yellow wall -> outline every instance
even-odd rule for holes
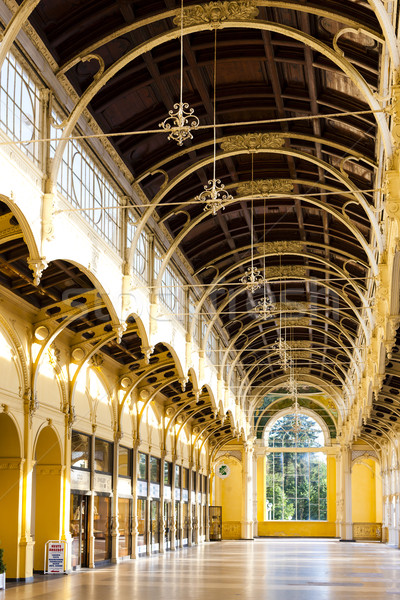
[[[364,459],[362,462],[354,464],[352,470],[352,519],[354,523],[365,522],[382,522],[376,518],[379,514],[381,518],[382,509],[380,500],[378,507],[377,504],[377,477],[379,474],[379,466],[377,474],[377,466],[375,461],[371,459]]]
[[[223,460],[230,468],[230,474],[226,479],[222,479],[216,475],[215,480],[215,504],[222,506],[222,519],[223,523],[232,522],[240,522],[242,515],[242,466],[235,460],[231,459]]]
[[[335,537],[336,533],[336,524],[331,522],[289,521],[267,521],[258,523],[258,536],[270,536],[283,537],[287,536],[302,537]]]
[[[4,561],[6,564],[8,577],[14,578],[18,577],[19,555],[18,543],[20,534],[20,511],[22,476],[20,454],[20,447],[17,430],[11,418],[4,413],[0,415],[0,545],[4,550]]]

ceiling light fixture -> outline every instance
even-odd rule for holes
[[[224,210],[224,204],[234,199],[233,196],[229,194],[221,180],[216,178],[216,80],[217,66],[216,57],[217,29],[215,29],[214,42],[214,55],[213,92],[213,179],[208,181],[208,185],[204,186],[204,190],[194,199],[205,204],[204,211],[206,212],[211,211],[214,217],[220,209]]]
[[[265,272],[263,277],[258,268],[254,266],[254,205],[253,201],[254,193],[254,155],[252,152],[251,157],[251,221],[250,225],[251,243],[251,266],[246,269],[246,273],[240,280],[244,285],[247,291],[254,293],[265,281]]]
[[[158,125],[165,131],[169,133],[167,140],[176,141],[179,146],[182,146],[184,141],[194,138],[191,132],[199,127],[199,119],[194,113],[194,109],[189,107],[189,104],[183,102],[183,26],[184,19],[183,8],[183,0],[181,0],[181,16],[180,53],[180,102],[173,105],[173,109],[169,111],[169,116],[162,122]]]

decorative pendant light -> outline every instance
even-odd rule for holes
[[[264,265],[264,269],[263,286],[264,290],[263,298],[260,300],[258,302],[254,309],[254,311],[258,316],[264,320],[267,320],[271,315],[273,309],[273,305],[266,291],[267,280],[266,279],[266,262],[265,251],[264,253],[263,261]],[[266,211],[265,198],[264,199],[264,205],[263,230],[264,234],[263,238],[264,244],[266,241],[266,230],[265,215]]]
[[[229,194],[220,180],[216,178],[216,71],[217,66],[216,59],[216,52],[217,30],[215,28],[214,43],[214,51],[213,96],[213,179],[208,181],[208,185],[204,186],[204,190],[194,199],[205,204],[204,211],[206,212],[211,211],[214,217],[220,209],[224,210],[224,204],[234,199],[233,196]]]
[[[180,102],[173,105],[173,109],[169,111],[169,116],[158,126],[170,134],[167,139],[176,141],[179,146],[182,146],[184,141],[194,138],[191,131],[197,129],[199,125],[199,119],[194,113],[194,109],[189,107],[189,104],[183,102],[183,24],[184,20],[183,7],[183,0],[181,0],[181,9],[180,62]]]
[[[251,240],[251,266],[246,269],[246,273],[240,280],[244,285],[247,291],[254,293],[265,281],[265,276],[263,277],[258,268],[254,266],[254,202],[253,198],[254,196],[253,192],[254,186],[254,156],[252,153],[251,158],[251,222],[250,226]]]

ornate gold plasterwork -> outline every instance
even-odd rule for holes
[[[297,277],[305,277],[307,273],[307,267],[299,265],[287,265],[289,266],[274,267],[270,267],[266,268],[265,273],[265,278],[274,278]]]
[[[225,21],[245,21],[256,18],[260,14],[256,4],[250,1],[214,1],[209,3],[200,5],[196,5],[185,8],[183,12],[183,27],[190,27],[207,23],[213,28],[219,27]],[[173,21],[176,26],[181,26],[181,16],[180,14],[175,17]]]
[[[308,340],[293,340],[290,344],[289,349],[304,349],[311,348],[312,344],[312,342]]]
[[[226,152],[230,152],[243,150],[252,152],[253,151],[271,148],[280,148],[284,146],[285,142],[284,138],[278,133],[248,133],[250,134],[238,135],[229,137],[221,143],[222,150]]]
[[[280,194],[291,193],[293,190],[294,184],[292,180],[288,179],[265,179],[263,180],[259,180],[252,182],[250,181],[239,184],[237,188],[237,195],[242,196],[261,195],[263,196],[271,194]]]
[[[294,301],[290,302],[274,303],[274,310],[277,312],[288,312],[292,311],[301,312],[307,312],[311,310],[311,306],[310,303],[304,302],[297,302]],[[300,346],[302,347],[310,347],[308,346]],[[309,341],[307,344],[311,344]],[[294,341],[291,345],[293,346]],[[299,343],[301,342],[296,342]]]
[[[309,326],[310,322],[310,317],[298,317],[300,318],[285,319],[284,323],[285,323],[286,326]]]
[[[265,254],[278,253],[276,254],[285,253],[292,253],[299,254],[304,252],[304,246],[303,242],[293,241],[277,241],[275,242],[268,242],[264,244],[258,245],[257,249],[260,254]]]

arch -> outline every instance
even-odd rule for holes
[[[0,417],[0,515],[0,537],[7,561],[7,577],[16,578],[20,576],[20,547],[19,549],[22,520],[23,482],[22,438],[20,430],[14,417],[7,412],[1,412]]]
[[[330,443],[330,437],[329,430],[324,420],[316,413],[312,410],[301,406],[299,408],[299,415],[303,414],[313,419],[321,428],[324,435],[324,445],[329,447]],[[276,422],[283,417],[289,415],[293,414],[294,412],[292,407],[289,407],[280,411],[269,420],[265,427],[263,432],[262,439],[267,443],[267,437],[271,429]]]
[[[328,163],[303,152],[288,148],[261,148],[253,151],[249,150],[238,150],[224,151],[218,154],[216,159],[221,160],[244,154],[282,154],[295,157],[315,164],[332,175],[346,187],[349,191],[353,192],[354,196],[367,214],[375,234],[379,250],[383,251],[383,244],[382,235],[375,215],[363,196],[349,178]],[[206,157],[178,174],[173,180],[160,190],[144,213],[137,226],[131,245],[130,253],[128,259],[128,264],[131,268],[138,241],[144,228],[155,209],[173,188],[187,177],[199,169],[212,163],[214,157]],[[351,231],[362,247],[368,258],[376,276],[378,272],[377,263],[372,251],[369,247],[367,242],[352,223],[350,219],[325,203],[315,198],[290,194],[290,198],[302,200],[319,207],[332,215],[341,222]],[[174,241],[165,256],[169,260],[172,248],[175,250],[183,237],[200,222],[209,216],[209,212],[203,212],[187,225]],[[243,196],[239,198],[234,198],[223,205],[226,206],[251,199],[251,197]],[[158,289],[166,265],[164,259],[157,278],[156,288]]]
[[[277,33],[296,40],[321,53],[337,66],[354,84],[370,107],[375,113],[375,118],[381,133],[384,146],[389,157],[392,153],[392,146],[391,139],[384,115],[381,113],[382,108],[364,79],[353,65],[346,59],[328,46],[317,40],[310,35],[288,26],[260,20],[234,21],[228,19],[219,23],[220,29],[230,28],[243,29],[255,29]],[[183,26],[163,33],[141,44],[116,61],[96,78],[88,87],[75,105],[67,119],[62,138],[57,146],[49,179],[49,185],[53,186],[56,180],[59,168],[67,141],[77,123],[79,118],[90,102],[102,87],[122,69],[131,62],[143,54],[165,43],[178,37],[209,30],[212,25],[205,23],[192,26]],[[136,246],[138,230],[132,244]],[[142,229],[139,224],[138,229],[140,234]],[[147,221],[148,210],[144,220]]]
[[[28,248],[29,254],[29,259],[32,263],[44,261],[42,257],[41,257],[37,243],[29,222],[24,213],[15,201],[11,198],[3,194],[0,194],[0,202],[6,204],[17,220],[19,225],[21,228],[23,238]],[[3,48],[4,40],[0,45],[0,69],[2,64],[1,57]]]
[[[33,472],[34,486],[34,519],[31,529],[35,539],[34,558],[34,569],[42,569],[45,544],[47,540],[56,539],[61,539],[62,531],[63,499],[63,482],[62,449],[56,430],[49,424],[43,424],[38,431],[34,447],[34,458],[36,462]]]
[[[322,392],[329,394],[332,398],[336,400],[336,406],[343,406],[342,413],[347,408],[344,403],[340,393],[335,388],[332,384],[326,384],[326,382],[312,375],[303,375],[297,379],[299,385],[305,384],[304,385],[312,384],[313,385]],[[256,396],[250,406],[249,411],[249,418],[252,419],[254,414],[254,410],[256,409],[262,395],[266,395],[281,387],[283,383],[288,380],[286,376],[283,376],[276,378],[270,383],[264,386]]]

